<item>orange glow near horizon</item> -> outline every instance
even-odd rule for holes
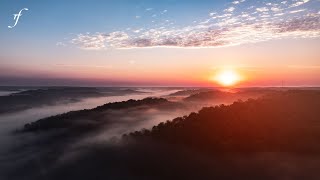
[[[241,75],[236,71],[231,69],[228,69],[220,71],[211,79],[221,85],[226,87],[233,86],[237,84],[242,80]]]

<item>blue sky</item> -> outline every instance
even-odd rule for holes
[[[320,79],[312,78],[320,65],[317,51],[320,44],[320,0],[265,0],[261,1],[247,0],[143,0],[88,0],[68,1],[58,0],[54,1],[44,0],[1,0],[0,5],[0,46],[1,50],[0,59],[0,78],[8,80],[0,82],[7,83],[9,79],[22,78],[39,78],[37,77],[68,79],[98,79],[106,82],[110,80],[115,81],[149,82],[154,80],[145,77],[155,78],[158,83],[169,81],[170,77],[188,76],[181,71],[190,73],[194,67],[199,77],[191,80],[190,84],[205,81],[203,76],[210,76],[207,68],[227,66],[242,67],[254,67],[265,66],[278,68],[293,67],[303,69],[308,83],[313,82],[320,83]],[[24,11],[16,27],[10,29],[6,26],[14,24],[13,14],[18,13],[21,8],[29,8],[28,12]],[[162,71],[156,72],[157,67],[168,68],[168,77],[160,79]],[[186,80],[179,82],[179,78],[172,78],[171,84],[189,84]],[[277,51],[273,55],[268,51]],[[294,48],[295,52],[287,54]],[[266,50],[261,52],[260,47]],[[295,80],[292,84],[298,84]]]
[[[18,33],[24,37],[26,31],[31,29],[34,31],[30,34],[51,34],[54,36],[60,37],[69,33],[93,32],[98,31],[114,31],[123,29],[134,26],[140,27],[142,26],[151,25],[151,21],[155,19],[157,20],[165,18],[175,20],[181,24],[186,24],[205,16],[213,9],[224,5],[225,1],[204,1],[200,2],[190,1],[164,0],[160,1],[144,0],[119,0],[115,1],[101,0],[91,0],[67,1],[59,0],[53,1],[45,0],[31,1],[6,0],[1,1],[0,12],[1,23],[4,25],[13,23],[11,15],[17,12],[24,7],[29,8],[29,12],[25,12],[25,17],[21,18],[20,27],[15,29],[15,33]],[[1,33],[11,33],[10,29],[5,28],[1,28]],[[165,9],[170,13],[159,16]],[[153,14],[158,14],[159,18],[151,18]],[[136,19],[135,16],[140,16],[142,19]]]
[[[320,3],[318,0],[283,0],[263,1],[241,0],[229,1],[225,0],[215,1],[203,0],[199,1],[191,0],[164,0],[160,1],[150,0],[112,0],[104,1],[100,0],[92,1],[85,0],[77,1],[51,1],[47,0],[41,1],[30,1],[7,0],[1,1],[0,12],[1,24],[4,25],[0,28],[1,38],[4,43],[1,43],[1,47],[11,45],[5,42],[9,42],[19,41],[19,43],[10,43],[17,45],[23,40],[30,42],[30,40],[41,41],[44,39],[48,42],[47,46],[53,45],[52,41],[66,44],[70,43],[70,39],[77,39],[75,35],[91,33],[91,38],[93,33],[108,34],[115,32],[125,33],[130,36],[130,33],[134,32],[136,36],[129,37],[129,39],[139,37],[143,32],[147,32],[153,29],[162,33],[160,28],[173,31],[167,36],[173,36],[177,37],[176,33],[192,26],[202,25],[204,30],[213,29],[219,30],[229,28],[234,26],[233,22],[223,25],[221,23],[229,21],[237,21],[242,24],[253,22],[244,16],[255,18],[257,26],[279,22],[283,23],[290,20],[295,20],[290,16],[294,16],[298,19],[313,12],[318,19]],[[12,14],[16,13],[24,7],[30,8],[21,19],[17,28],[11,29],[6,28],[6,25],[14,23]],[[257,21],[265,21],[268,23],[262,24]],[[79,42],[77,43],[74,42],[71,44],[84,45]],[[189,32],[198,31],[195,28]],[[155,42],[155,46],[162,45]]]
[[[55,1],[43,0],[28,1],[12,0],[5,0],[0,2],[0,20],[2,27],[0,27],[0,36],[2,40],[0,47],[6,50],[11,54],[17,48],[22,50],[27,46],[38,45],[42,47],[53,48],[57,42],[64,41],[65,38],[72,38],[71,34],[76,34],[90,32],[110,32],[122,30],[129,28],[138,29],[151,27],[162,23],[166,20],[170,20],[181,26],[189,24],[193,21],[206,17],[211,10],[225,5],[225,1],[204,1],[195,3],[195,1],[187,1],[165,0],[161,1],[143,0],[96,0],[90,1],[86,0],[72,1],[67,1],[59,0]],[[24,11],[17,27],[9,30],[6,26],[14,23],[12,14],[18,13],[18,11],[26,6],[30,11]],[[158,17],[151,17],[155,15]],[[167,13],[162,12],[167,11]]]

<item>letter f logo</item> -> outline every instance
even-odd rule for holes
[[[18,14],[13,14],[14,16],[15,24],[12,26],[8,26],[8,28],[12,28],[16,26],[19,20],[20,16],[22,16],[22,11],[25,10],[26,10],[27,12],[28,8],[24,8],[20,10]]]

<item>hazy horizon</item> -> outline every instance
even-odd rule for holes
[[[161,1],[133,0],[101,1],[102,0],[70,2],[59,0],[54,2],[46,1],[4,1],[0,3],[0,17],[2,21],[0,29],[0,47],[2,51],[0,57],[0,85],[64,85],[87,86],[216,86],[224,85],[253,86],[310,86],[320,86],[320,55],[319,51],[320,43],[320,2],[316,0],[274,0],[264,1],[242,0],[237,1],[225,0],[211,1],[205,0],[199,1],[165,0]],[[12,14],[18,13],[21,8],[28,8],[19,19],[17,26],[11,29],[6,26],[14,23]],[[228,71],[230,77],[219,77]]]

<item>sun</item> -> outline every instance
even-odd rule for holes
[[[219,72],[215,75],[214,80],[215,81],[223,86],[232,86],[238,83],[241,79],[241,77],[236,71],[232,70],[228,69],[230,70],[223,70]]]

